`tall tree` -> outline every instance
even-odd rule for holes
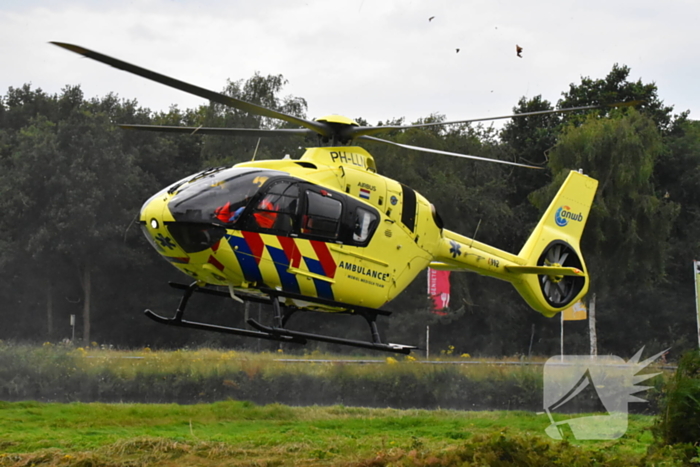
[[[203,141],[202,156],[207,166],[229,165],[251,159],[255,155],[256,159],[277,159],[289,154],[296,154],[300,145],[300,139],[286,137],[257,139],[249,137],[226,137],[210,136]],[[307,106],[305,99],[291,96],[279,97],[287,81],[282,75],[273,75],[263,76],[256,72],[254,76],[245,81],[229,81],[223,93],[232,97],[291,115],[305,118]],[[204,112],[204,125],[214,127],[251,128],[280,128],[286,126],[284,122],[255,115],[216,103],[211,103]]]
[[[626,112],[613,112],[609,118],[601,119],[594,115],[589,116],[581,126],[568,125],[551,155],[549,166],[554,175],[552,184],[533,194],[532,200],[543,208],[570,169],[582,168],[585,173],[599,180],[599,185],[582,241],[582,249],[591,277],[591,292],[597,293],[599,309],[607,311],[599,313],[600,342],[607,351],[630,351],[620,348],[638,340],[625,331],[629,313],[634,312],[636,321],[640,323],[650,319],[655,310],[634,308],[639,303],[640,291],[651,289],[663,280],[669,252],[669,239],[672,226],[680,207],[673,202],[658,196],[652,177],[654,164],[662,151],[662,138],[653,119],[632,109]]]
[[[548,155],[555,144],[560,131],[562,117],[558,114],[546,114],[523,117],[517,117],[506,123],[499,135],[505,150],[513,161],[544,167],[548,160]],[[546,170],[520,169],[507,171],[507,176],[509,183],[513,188],[507,199],[508,204],[512,207],[516,223],[523,227],[514,233],[515,237],[519,242],[523,242],[528,234],[530,229],[537,221],[538,213],[536,209],[528,199],[528,195],[533,191],[539,189],[551,181],[551,174]],[[521,98],[517,106],[513,110],[515,114],[553,110],[552,104],[539,95],[531,99]]]
[[[658,197],[652,178],[654,163],[662,151],[661,136],[652,119],[631,109],[625,116],[613,114],[612,118],[600,119],[590,115],[582,126],[569,126],[552,152],[549,167],[555,175],[553,184],[535,194],[533,198],[538,205],[543,206],[545,198],[551,195],[570,169],[582,168],[585,173],[599,180],[599,186],[583,240],[584,249],[593,253],[590,257],[596,271],[593,282],[598,291],[602,292],[622,280],[633,277],[636,282],[649,284],[662,276],[668,253],[668,242],[670,227],[678,212],[678,205]]]
[[[51,114],[59,120],[52,122],[42,115],[30,119],[27,125],[18,132],[17,143],[7,164],[8,171],[3,184],[4,196],[0,201],[13,223],[7,227],[13,234],[11,238],[18,250],[26,253],[34,260],[35,272],[32,278],[33,285],[46,289],[71,267],[75,278],[82,287],[83,337],[88,342],[90,338],[94,272],[109,263],[129,255],[120,240],[126,227],[134,216],[133,210],[144,196],[138,173],[130,158],[121,153],[120,130],[114,127],[106,114],[96,111],[98,106],[85,101],[79,87],[67,87],[55,101],[56,107]]]
[[[673,119],[672,114],[673,106],[665,106],[658,96],[658,90],[655,83],[644,84],[641,79],[629,82],[630,68],[625,65],[614,64],[609,74],[604,79],[592,79],[588,77],[582,77],[580,84],[570,84],[569,90],[562,93],[563,97],[558,103],[558,108],[575,107],[593,105],[607,105],[625,102],[636,103],[635,107],[650,118],[662,132],[670,130]],[[585,120],[585,115],[589,112],[578,112],[564,115],[565,120],[572,122],[580,122]],[[612,108],[604,108],[596,111],[599,116],[607,116],[612,112]]]
[[[669,259],[667,263],[665,280],[654,292],[660,314],[656,329],[664,331],[663,336],[673,336],[665,341],[666,346],[672,345],[674,350],[697,347],[694,288],[691,261],[700,258],[700,239],[697,234],[700,229],[700,143],[700,121],[684,121],[676,124],[675,132],[665,137],[665,149],[657,161],[654,170],[654,179],[658,195],[667,202],[677,203],[681,208],[671,228]]]
[[[547,161],[547,153],[554,147],[561,120],[561,114],[545,114],[526,117],[517,117],[512,119],[505,124],[500,135],[502,141],[508,145],[509,150],[513,152],[516,160],[535,165],[545,165]],[[537,96],[531,99],[521,98],[514,110],[514,114],[518,114],[541,111],[548,111],[554,109],[551,103],[540,96]]]

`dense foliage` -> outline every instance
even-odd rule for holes
[[[693,234],[700,224],[700,125],[660,102],[655,85],[628,81],[629,68],[616,65],[605,79],[583,78],[580,84],[572,84],[556,107],[642,100],[641,106],[599,112],[527,117],[513,120],[498,131],[492,127],[456,125],[392,133],[386,137],[402,143],[545,165],[547,170],[531,171],[381,146],[370,147],[381,173],[413,187],[436,205],[448,228],[516,253],[567,170],[581,168],[602,181],[583,241],[583,251],[591,271],[592,291],[597,293],[599,352],[630,356],[645,344],[650,352],[672,347],[671,357],[696,344],[691,260],[700,256],[700,241]],[[167,314],[176,307],[178,296],[165,285],[168,280],[187,281],[150,248],[135,222],[141,204],[161,188],[205,167],[249,160],[255,152],[258,140],[197,135],[179,136],[119,130],[114,123],[270,127],[276,123],[217,105],[155,113],[112,95],[87,99],[78,87],[69,86],[55,96],[25,84],[0,97],[0,306],[0,339],[55,341],[71,336],[69,315],[77,315],[76,338],[121,346],[175,346],[204,342],[238,348],[271,349],[271,343],[161,327],[141,316],[145,307]],[[508,284],[471,274],[452,274],[452,310],[444,317],[429,312],[423,276],[386,308],[396,312],[379,324],[388,341],[425,344],[425,326],[430,325],[431,348],[475,355],[556,354],[559,347],[559,319],[546,319],[528,308]],[[225,93],[298,116],[305,116],[306,102],[298,97],[280,97],[285,82],[282,76],[255,76],[244,82],[228,82]],[[313,331],[366,339],[367,328],[360,318],[319,315],[295,316],[289,325]],[[189,307],[198,320],[243,325],[243,305],[197,297]],[[305,142],[281,138],[261,141],[255,158],[300,157]],[[566,353],[588,352],[587,322],[566,323]],[[517,102],[516,113],[555,108],[539,96]],[[253,305],[249,312],[270,315],[269,310]],[[327,344],[314,344],[322,350],[342,350]],[[439,121],[445,117],[431,114],[422,121]]]
[[[663,399],[661,405],[660,416],[654,429],[656,438],[662,445],[677,444],[697,445],[700,435],[700,352],[695,351],[685,353],[680,360],[678,368],[674,376],[665,386]]]

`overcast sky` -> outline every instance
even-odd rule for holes
[[[438,112],[451,120],[509,114],[520,98],[540,95],[554,104],[571,83],[580,83],[581,77],[604,78],[616,62],[631,67],[630,79],[657,83],[660,98],[677,113],[690,109],[690,118],[700,118],[700,0],[613,0],[559,1],[457,0],[253,0],[145,0],[120,2],[96,0],[3,0],[0,5],[0,93],[27,83],[54,94],[67,84],[80,85],[88,98],[114,92],[153,110],[167,110],[171,103],[188,109],[206,103],[203,99],[131,75],[48,44],[49,40],[73,43],[215,91],[221,91],[228,80],[245,80],[255,73],[281,74],[289,81],[282,94],[306,98],[310,118],[336,113],[353,118],[362,117],[372,123],[400,116],[410,121]],[[516,43],[523,48],[522,58],[516,57]]]

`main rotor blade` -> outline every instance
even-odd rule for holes
[[[197,127],[175,126],[143,125],[137,124],[118,124],[121,129],[182,134],[199,134],[214,135],[237,136],[277,137],[286,136],[307,136],[316,134],[313,130],[300,128],[298,129],[256,129],[234,128]]]
[[[422,152],[439,154],[465,158],[510,165],[534,169],[543,169],[543,167],[539,167],[512,162],[476,156],[456,153],[409,145],[394,142],[370,136],[364,135],[355,139],[377,142],[417,151]]]
[[[328,126],[320,122],[316,122],[293,116],[209,90],[172,78],[97,52],[72,44],[51,41],[53,44],[86,57],[142,77],[209,100],[221,104],[265,117],[278,119],[305,127],[327,137],[331,136],[331,131]]]
[[[605,108],[635,106],[644,102],[637,99],[637,101],[624,102],[611,104],[594,105],[548,110],[534,111],[494,117],[487,117],[463,120],[407,125],[361,127],[361,126],[349,128],[345,130],[349,136],[355,138],[364,135],[373,135],[388,131],[449,125],[454,124],[460,124],[494,120],[525,117],[539,115],[543,115],[559,113],[564,113],[583,110],[589,110]]]

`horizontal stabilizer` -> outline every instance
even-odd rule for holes
[[[506,271],[517,274],[531,274],[555,276],[585,276],[584,272],[578,268],[570,267],[544,266],[506,266]]]

